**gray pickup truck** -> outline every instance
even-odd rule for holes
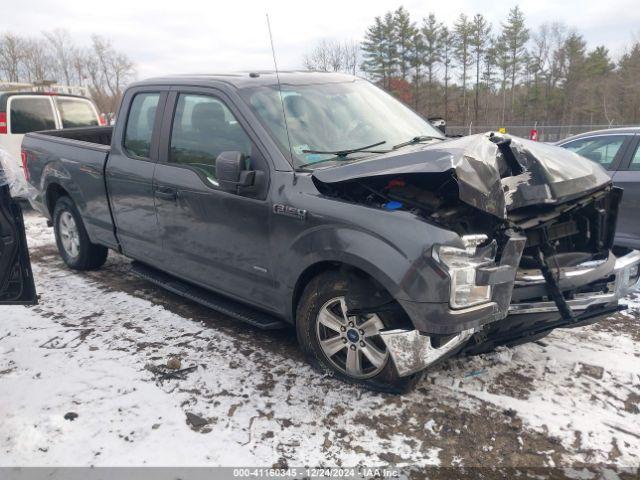
[[[53,224],[59,252],[69,268],[99,269],[111,249],[133,259],[132,270],[155,284],[263,329],[295,325],[300,345],[312,365],[345,380],[383,391],[405,391],[431,365],[457,352],[477,353],[538,338],[559,327],[575,327],[599,320],[621,309],[617,300],[638,282],[640,253],[613,247],[618,204],[622,193],[598,165],[561,148],[490,133],[449,140],[414,112],[367,81],[346,75],[289,72],[280,74],[257,72],[231,75],[178,76],[145,80],[126,89],[115,126],[28,133],[24,139],[22,155],[27,179],[38,191],[34,204]]]

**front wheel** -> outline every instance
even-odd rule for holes
[[[106,261],[108,254],[108,248],[91,243],[80,215],[74,203],[69,197],[64,196],[59,198],[54,208],[53,221],[56,243],[61,257],[70,268],[78,270],[94,270],[100,268]]]
[[[374,390],[397,393],[405,392],[420,378],[420,374],[404,377],[399,377],[387,349],[380,336],[380,331],[390,326],[390,320],[381,313],[353,316],[348,316],[345,300],[347,293],[347,282],[345,277],[338,272],[326,272],[314,278],[306,287],[298,304],[296,321],[298,339],[302,350],[310,363],[319,370],[330,373],[345,381],[362,385]]]

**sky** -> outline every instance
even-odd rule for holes
[[[376,16],[404,5],[416,21],[433,11],[441,21],[451,25],[460,13],[472,14],[483,13],[497,29],[510,8],[517,3],[524,12],[528,25],[534,28],[545,22],[561,21],[575,28],[584,35],[589,47],[605,44],[616,57],[635,39],[640,39],[640,10],[636,0],[582,1],[522,0],[518,2],[487,0],[406,1],[382,0],[261,1],[257,0],[174,0],[170,2],[158,0],[110,0],[106,3],[83,0],[22,0],[18,2],[0,0],[0,3],[11,3],[11,8],[0,8],[0,31],[35,34],[56,28],[67,29],[78,44],[88,44],[91,34],[97,34],[110,38],[116,48],[126,53],[136,64],[139,79],[160,75],[179,73],[203,73],[240,70],[272,69],[273,65],[265,14],[270,16],[279,69],[302,68],[303,55],[321,39],[346,40],[361,40],[366,29]]]

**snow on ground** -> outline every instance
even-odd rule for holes
[[[40,301],[38,307],[3,307],[0,316],[0,466],[31,465],[155,465],[298,466],[413,465],[578,466],[595,463],[623,467],[640,465],[640,302],[629,297],[629,311],[593,327],[557,331],[538,342],[477,357],[452,359],[430,372],[414,392],[401,396],[375,394],[315,373],[303,360],[291,331],[265,332],[254,329],[161,290],[128,274],[128,260],[112,253],[106,266],[98,272],[76,273],[64,267],[55,250],[52,233],[32,211],[26,219]],[[168,376],[162,367],[170,357],[180,358],[182,368],[194,367],[179,378]]]

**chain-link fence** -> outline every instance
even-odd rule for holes
[[[451,126],[447,125],[446,130],[447,135],[467,135],[492,131],[497,131],[501,128],[505,128],[507,133],[516,136],[524,138],[530,138],[533,129],[537,131],[538,141],[545,142],[555,142],[576,134],[597,130],[613,128],[639,126],[637,125],[611,125],[607,124],[601,125],[539,125],[532,124],[528,125],[508,125],[504,126],[492,125],[471,125],[467,126]]]

